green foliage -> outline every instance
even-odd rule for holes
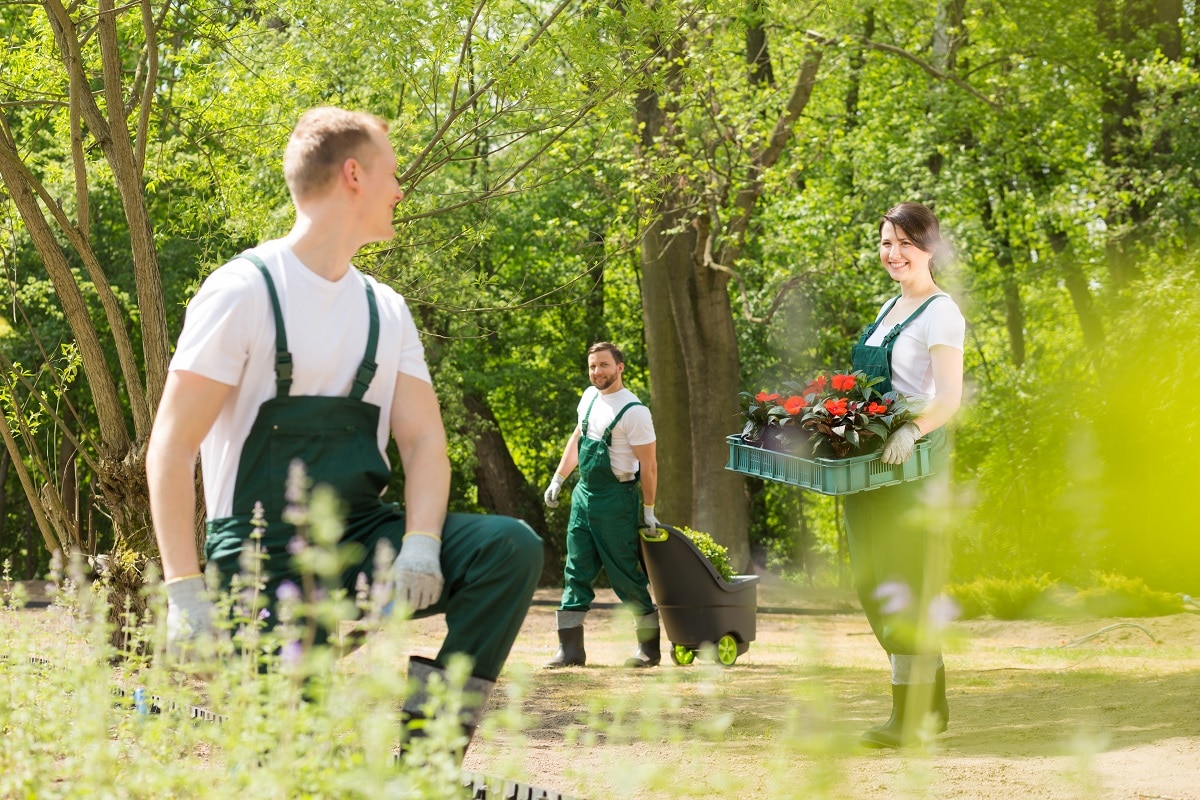
[[[679,529],[697,548],[709,561],[724,580],[731,580],[735,574],[729,562],[728,553],[728,548],[717,543],[710,534],[693,530],[685,526]]]
[[[1088,615],[1097,617],[1116,616],[1137,617],[1166,615],[1184,612],[1183,601],[1179,595],[1150,589],[1142,578],[1129,578],[1118,574],[1105,573],[1099,575],[1097,584],[1078,593],[1078,600]]]
[[[1006,620],[1026,618],[1054,584],[1047,574],[1036,577],[1021,577],[1009,579],[991,578],[982,578],[965,585],[955,585],[947,588],[946,593],[960,606],[962,618],[969,619],[987,615]]]
[[[986,616],[1007,620],[1020,619],[1049,619],[1069,617],[1147,617],[1180,613],[1185,609],[1180,595],[1153,590],[1140,578],[1132,578],[1112,573],[1095,573],[1086,588],[1077,589],[1065,583],[1053,582],[1047,574],[1036,577],[983,578],[964,584],[947,586],[946,593],[958,604],[962,619],[973,619]]]

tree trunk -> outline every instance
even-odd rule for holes
[[[1026,358],[1025,335],[1025,318],[1020,292],[1020,283],[1015,272],[1012,243],[1008,233],[997,224],[996,213],[992,201],[987,201],[982,208],[982,223],[995,242],[997,253],[997,264],[999,268],[1005,314],[1005,325],[1009,340],[1011,360],[1016,367],[1022,367]],[[1000,203],[1005,197],[1002,191]]]
[[[462,398],[468,417],[469,433],[473,440],[476,459],[475,478],[478,488],[480,505],[493,512],[523,520],[540,532],[548,529],[541,497],[521,472],[513,460],[498,423],[486,397],[476,392],[468,392]],[[556,583],[561,580],[563,566],[562,555],[555,541],[548,537],[544,539],[546,547],[541,583]]]
[[[595,248],[595,256],[587,270],[591,283],[591,288],[585,299],[584,323],[586,336],[585,340],[589,346],[597,341],[608,341],[610,336],[609,329],[605,313],[604,279],[605,275],[605,239],[603,230],[593,230],[589,232],[589,245]],[[624,346],[621,342],[617,346]]]
[[[821,58],[820,50],[807,51],[786,104],[768,140],[749,153],[744,179],[733,190],[728,222],[720,228],[720,198],[694,195],[702,189],[688,186],[682,178],[661,180],[657,202],[647,211],[651,221],[641,240],[643,310],[659,447],[661,518],[707,532],[728,549],[734,569],[745,569],[749,561],[749,508],[743,478],[724,469],[729,454],[723,436],[734,428],[740,379],[738,346],[727,286],[742,250],[756,204],[763,191],[763,173],[777,161],[810,97]],[[642,89],[636,100],[635,121],[640,135],[639,154],[649,164],[659,153],[668,154],[693,145],[679,136],[675,108],[664,108],[655,89]],[[665,63],[663,81],[673,95],[681,89],[686,58],[682,42],[669,54],[653,43]],[[748,38],[747,64],[756,65],[767,51],[764,31],[760,39]],[[760,64],[756,69],[760,81],[766,75]]]
[[[25,513],[22,528],[26,555],[24,562],[23,580],[33,580],[37,577],[35,573],[36,569],[36,560],[34,554],[36,551],[35,538],[33,528],[33,518],[31,513]]]
[[[1126,142],[1138,136],[1136,108],[1144,95],[1137,78],[1137,64],[1153,57],[1156,48],[1172,61],[1180,58],[1182,37],[1180,22],[1183,4],[1179,0],[1096,0],[1096,21],[1101,40],[1110,48],[1124,54],[1129,64],[1123,71],[1107,74],[1101,84],[1101,154],[1104,164],[1120,174],[1132,168],[1153,167],[1148,161],[1155,156],[1125,152]],[[1130,201],[1111,209],[1104,220],[1111,232],[1106,246],[1106,259],[1113,284],[1120,289],[1140,274],[1137,264],[1138,224],[1150,217],[1155,199],[1130,186]],[[1170,152],[1169,133],[1165,132],[1155,147],[1156,153]],[[1154,30],[1153,44],[1143,39],[1146,30]],[[1127,178],[1121,178],[1115,189],[1126,188]]]
[[[8,506],[7,481],[7,477],[9,469],[10,457],[7,449],[0,449],[0,548],[2,548],[6,533],[7,511]]]
[[[998,256],[998,261],[1001,271],[1001,279],[1003,287],[1005,314],[1005,322],[1009,340],[1011,357],[1015,366],[1022,367],[1026,358],[1025,338],[1024,334],[1025,320],[1020,292],[1020,285],[1016,278],[1011,252],[1008,247],[1002,247]]]
[[[1102,319],[1096,310],[1094,301],[1087,277],[1076,259],[1067,234],[1063,231],[1051,230],[1047,235],[1077,316],[1086,346],[1094,353],[1102,352],[1106,338]]]
[[[730,560],[735,569],[744,569],[749,562],[748,505],[742,477],[724,469],[729,454],[723,437],[735,426],[740,375],[736,336],[727,291],[728,276],[706,266],[696,255],[702,247],[694,225],[667,237],[661,232],[674,226],[681,217],[691,214],[676,205],[679,198],[668,192],[642,242],[644,316],[647,320],[647,350],[653,373],[653,393],[659,439],[660,476],[681,479],[680,462],[687,461],[691,486],[683,487],[659,478],[664,520],[710,533],[719,543],[729,548]],[[678,515],[679,501],[670,495],[685,487],[689,502],[686,516]],[[660,324],[652,337],[650,325],[657,316],[670,318],[670,326]],[[676,359],[666,371],[671,384],[666,386],[658,370],[670,359]],[[668,328],[672,337],[665,342],[658,337]]]
[[[674,222],[664,217],[652,221],[643,235],[640,251],[642,279],[642,310],[647,359],[650,366],[651,396],[657,442],[658,480],[656,510],[658,517],[668,524],[693,526],[693,483],[688,381],[679,337],[671,310],[669,282],[672,269],[662,267],[664,262],[686,259],[690,251],[688,235],[668,236],[662,232]]]

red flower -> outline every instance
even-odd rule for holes
[[[766,391],[757,393],[755,400],[761,403],[772,402],[779,399],[780,395],[779,393],[774,393],[768,394]]]
[[[794,416],[800,414],[803,410],[805,406],[803,397],[798,395],[794,395],[786,399],[784,404],[784,408],[787,413]]]
[[[824,405],[825,409],[831,414],[835,416],[845,415],[848,410],[848,402],[846,398],[825,400]]]
[[[875,402],[871,402],[867,409],[868,414],[883,414],[887,412],[887,405]]]
[[[855,379],[853,375],[841,374],[833,375],[832,382],[832,386],[835,391],[847,391],[855,387]]]

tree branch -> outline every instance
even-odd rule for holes
[[[414,173],[418,171],[422,163],[446,134],[453,123],[497,82],[498,78],[493,77],[486,81],[457,108],[451,108],[445,120],[424,148],[400,177],[400,184],[405,185]],[[511,67],[517,63],[543,35],[557,18],[575,0],[561,0],[535,33],[521,44],[508,60],[506,66]]]
[[[930,75],[940,80],[951,82],[985,104],[997,111],[1003,108],[1001,104],[989,98],[955,75],[947,73],[920,58],[897,46],[875,41],[860,35],[851,35],[866,47],[899,56],[918,66]],[[839,44],[838,40],[824,36],[817,32],[809,30],[805,32],[807,37],[823,45],[830,46],[835,46]]]

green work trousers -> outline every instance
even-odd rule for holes
[[[444,613],[448,632],[435,661],[443,665],[450,654],[463,653],[474,659],[473,675],[490,681],[497,679],[526,614],[542,568],[543,548],[541,539],[525,522],[504,516],[451,513],[444,524],[440,561],[445,583],[440,600],[415,614],[419,618]],[[343,571],[338,584],[353,596],[360,573],[371,581],[377,545],[388,540],[393,552],[398,552],[405,529],[404,513],[394,506],[381,504],[371,512],[350,514],[340,546],[349,548],[352,564]],[[243,531],[211,531],[207,547],[209,560],[218,566],[226,589],[237,569],[245,538]],[[298,585],[302,582],[285,544],[268,548],[263,568],[268,576],[266,593],[271,611],[279,588],[286,580]],[[266,619],[270,627],[274,615]]]
[[[943,428],[926,435],[931,442],[934,473],[931,477],[846,496],[844,505],[847,539],[856,592],[879,644],[890,654],[919,655],[940,653],[940,641],[937,635],[938,620],[930,617],[931,603],[940,595],[947,568],[945,525],[945,509],[938,506],[948,484],[948,444]]]

